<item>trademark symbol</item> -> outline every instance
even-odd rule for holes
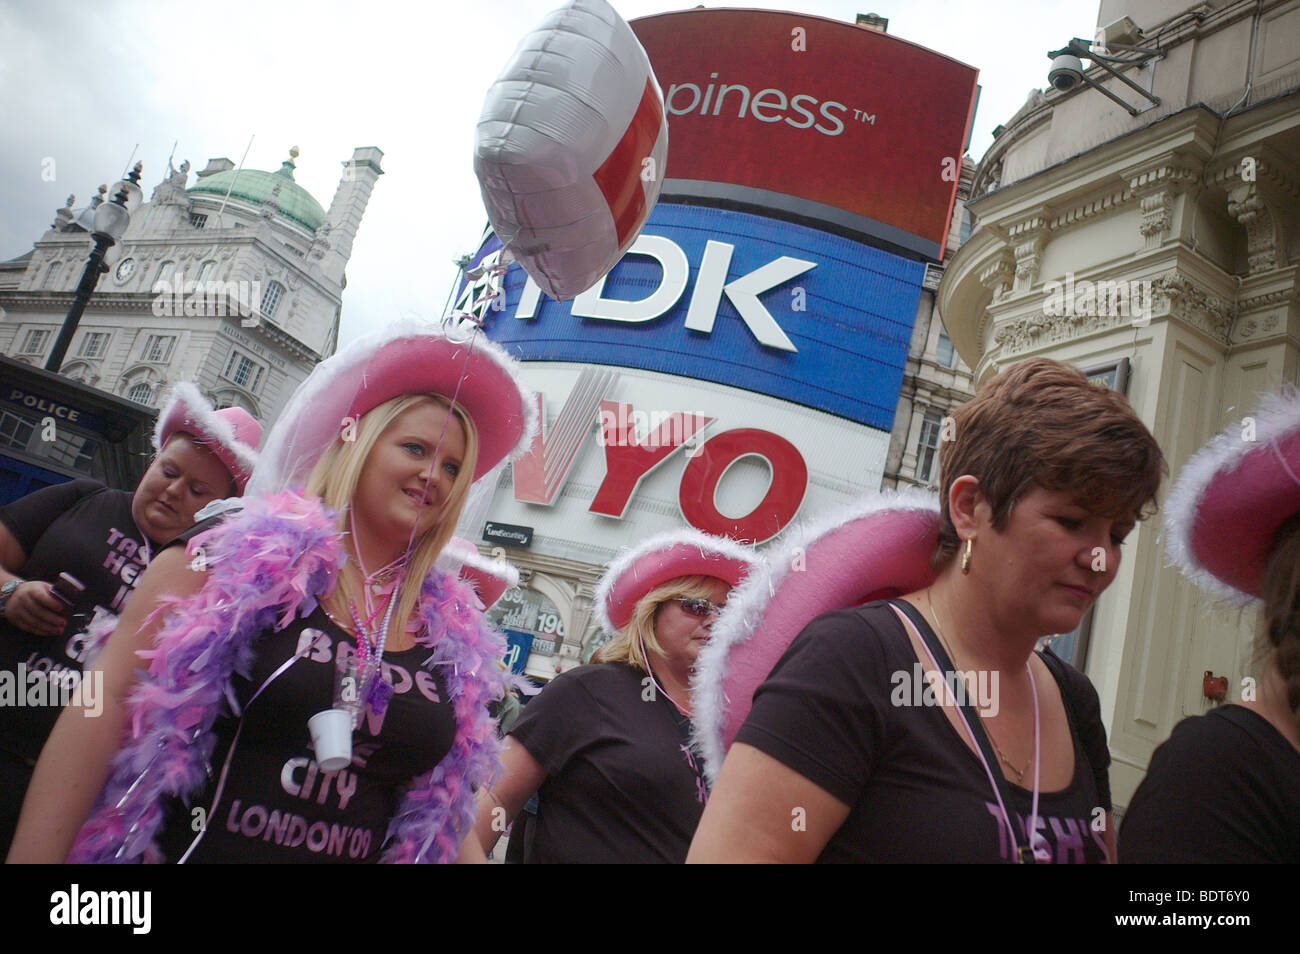
[[[942,181],[955,182],[958,178],[958,165],[957,161],[954,157],[948,156],[942,159],[941,177]]]
[[[344,418],[341,423],[342,428],[341,439],[346,443],[353,443],[356,439],[356,431],[357,419],[353,417],[349,416]]]
[[[507,826],[506,821],[506,812],[503,807],[497,806],[492,809],[491,814],[491,821],[490,825],[493,831],[504,832]]]
[[[42,424],[41,439],[45,442],[52,442],[56,440],[56,425],[55,420],[52,416],[48,416],[42,419]]]
[[[652,677],[647,676],[642,679],[642,690],[641,697],[643,701],[649,702],[653,702],[656,698],[654,682]]]
[[[1097,806],[1092,809],[1091,827],[1093,831],[1100,832],[1105,832],[1105,812],[1104,808]]]
[[[806,49],[806,29],[800,25],[792,29],[792,38],[791,45],[792,51],[799,52],[804,52]]]
[[[791,310],[802,312],[806,310],[806,290],[801,286],[796,286],[792,291],[792,299]]]
[[[1255,678],[1247,676],[1242,678],[1242,701],[1252,702],[1256,700],[1257,695]]]
[[[206,810],[202,807],[194,807],[192,811],[191,829],[196,832],[203,832],[206,828]]]
[[[1252,182],[1256,181],[1256,168],[1257,162],[1255,158],[1251,156],[1246,156],[1242,158],[1240,165],[1240,176],[1243,182]]]
[[[656,164],[654,157],[648,156],[643,159],[640,177],[643,182],[652,182],[657,179]]]
[[[802,807],[796,807],[792,809],[792,818],[791,825],[792,831],[802,832],[806,831],[806,810]]]
[[[1102,547],[1094,547],[1092,551],[1093,558],[1091,568],[1095,572],[1106,572],[1106,550]]]

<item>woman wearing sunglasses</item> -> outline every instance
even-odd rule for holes
[[[490,851],[505,828],[535,792],[541,800],[527,861],[533,863],[682,863],[708,795],[701,764],[689,745],[691,730],[690,679],[698,654],[707,641],[718,609],[752,565],[749,551],[734,542],[685,529],[656,536],[614,560],[598,586],[596,600],[600,623],[612,637],[592,658],[592,664],[561,674],[530,702],[509,735],[503,756],[504,774],[494,787],[480,791],[476,832],[483,850]]]

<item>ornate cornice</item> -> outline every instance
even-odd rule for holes
[[[1054,232],[1072,227],[1096,216],[1114,211],[1134,197],[1128,188],[1121,188],[1089,201],[1080,203],[1064,211],[1054,214],[1047,222],[1048,230]]]
[[[1081,313],[1071,307],[1054,314],[1048,306],[1051,299],[1045,297],[1042,311],[995,326],[993,340],[1005,354],[1016,354],[1116,327],[1146,323],[1155,315],[1179,320],[1208,334],[1226,346],[1230,343],[1228,336],[1236,312],[1232,303],[1220,298],[1176,272],[1169,272],[1149,282],[1143,292],[1150,295],[1150,316],[1133,314],[1130,308],[1108,314]],[[1090,307],[1087,311],[1106,311]]]
[[[1152,282],[1155,293],[1155,314],[1164,315],[1180,320],[1207,333],[1217,341],[1225,344],[1229,343],[1228,333],[1236,314],[1236,306],[1231,302],[1219,297],[1178,272],[1171,272],[1160,276]]]

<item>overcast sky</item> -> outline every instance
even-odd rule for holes
[[[197,173],[212,156],[239,162],[250,141],[245,167],[275,171],[295,144],[301,149],[295,179],[328,209],[344,161],[358,145],[383,149],[383,168],[354,247],[344,299],[342,339],[348,341],[398,316],[440,315],[455,276],[454,257],[473,251],[486,219],[471,163],[475,125],[484,94],[525,32],[558,4],[555,0],[442,0],[436,2],[235,0],[210,5],[157,0],[0,0],[0,261],[28,252],[71,193],[82,207],[100,184],[120,178],[132,153],[144,163],[145,197],[162,178],[175,141],[175,166],[188,159]],[[1094,33],[1097,5],[1076,0],[786,0],[743,5],[803,12],[851,22],[860,11],[889,17],[889,33],[978,67],[982,87],[971,150],[977,160],[992,142],[991,129],[1013,116],[1032,89],[1046,86],[1047,51]],[[668,0],[619,0],[614,5],[626,19],[684,8]],[[42,177],[53,158],[54,181]]]

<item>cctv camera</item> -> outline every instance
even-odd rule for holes
[[[1068,91],[1076,87],[1083,79],[1083,67],[1079,57],[1069,54],[1063,54],[1054,56],[1048,76],[1049,81],[1058,91]]]

